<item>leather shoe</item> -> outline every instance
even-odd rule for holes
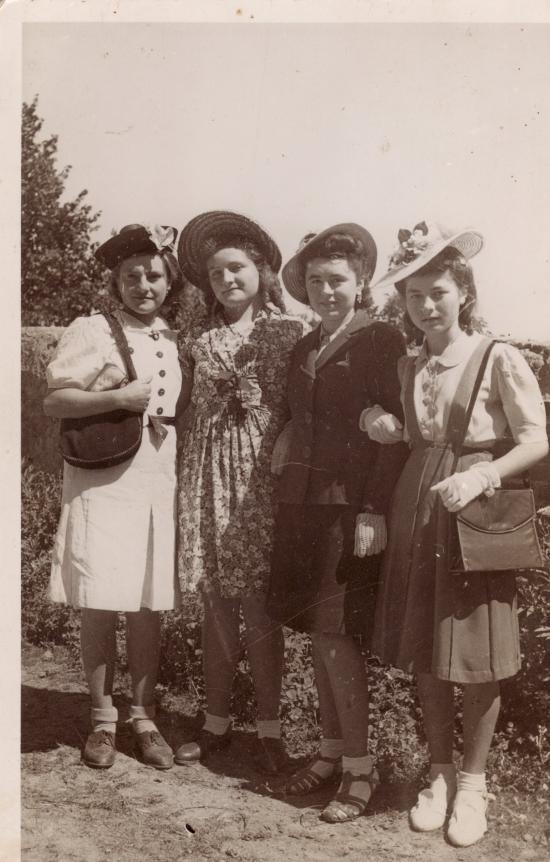
[[[158,730],[153,730],[135,734],[135,746],[138,752],[140,760],[145,764],[160,770],[166,770],[172,768],[174,761],[174,756],[172,750]]]
[[[194,741],[182,744],[177,750],[175,756],[175,764],[184,765],[195,762],[204,760],[211,752],[220,751],[228,747],[230,743],[230,732],[228,731],[221,735],[215,734],[202,729]]]
[[[113,733],[103,730],[91,732],[88,737],[82,755],[83,762],[93,768],[107,768],[112,766],[115,760],[116,753],[115,742],[115,737]]]
[[[259,753],[255,759],[255,764],[264,772],[271,774],[277,774],[285,770],[288,765],[288,758],[282,742],[279,738],[267,737],[258,738]]]

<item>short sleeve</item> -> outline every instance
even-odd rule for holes
[[[99,315],[92,317],[80,317],[75,319],[64,332],[58,344],[55,354],[46,371],[48,389],[74,388],[84,390],[88,389],[103,369],[112,350],[113,344],[104,318]]]
[[[537,380],[527,362],[518,349],[506,344],[497,344],[494,350],[494,366],[500,399],[515,443],[545,442],[547,439],[545,406]]]

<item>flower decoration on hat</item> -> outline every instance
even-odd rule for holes
[[[414,226],[413,230],[404,229],[400,229],[398,233],[399,246],[393,253],[390,258],[390,266],[400,266],[414,261],[430,245],[429,228],[424,220]]]
[[[159,253],[166,251],[172,251],[173,253],[177,231],[172,227],[155,224],[144,223],[143,226],[151,240],[157,249]]]

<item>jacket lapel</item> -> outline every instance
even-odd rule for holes
[[[298,364],[301,371],[314,380],[316,376],[315,367],[315,360],[317,355],[318,333],[318,327],[305,337],[300,345],[298,357]]]
[[[371,321],[365,311],[358,310],[355,314],[351,321],[321,353],[317,358],[315,362],[315,367],[316,371],[323,367],[335,354],[348,345],[349,340],[362,331]]]

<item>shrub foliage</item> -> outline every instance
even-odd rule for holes
[[[519,580],[521,613],[520,618],[523,664],[521,674],[503,685],[503,709],[490,762],[493,785],[537,790],[545,785],[550,749],[550,578],[542,573],[537,577]],[[79,614],[67,607],[51,604],[47,597],[52,542],[59,514],[60,478],[37,470],[31,463],[24,465],[22,488],[22,563],[23,635],[29,642],[39,645],[63,644],[69,646],[76,660],[78,653]],[[425,767],[426,758],[419,705],[411,678],[399,670],[381,666],[373,657],[368,662],[371,685],[370,737],[372,750],[383,776],[414,780]],[[192,708],[199,710],[204,706],[204,690],[202,678],[201,610],[199,599],[190,597],[178,612],[164,614],[160,682],[169,689],[186,693]],[[312,747],[318,737],[318,703],[311,659],[310,642],[307,636],[286,630],[285,671],[281,712],[285,732],[295,748]],[[235,682],[232,709],[237,722],[246,725],[254,722],[256,704],[247,659],[242,655]],[[539,529],[545,551],[550,563],[550,520],[541,516]],[[119,650],[123,666],[125,659],[124,627],[120,625]],[[461,735],[461,714],[459,710],[456,727],[459,740]]]

